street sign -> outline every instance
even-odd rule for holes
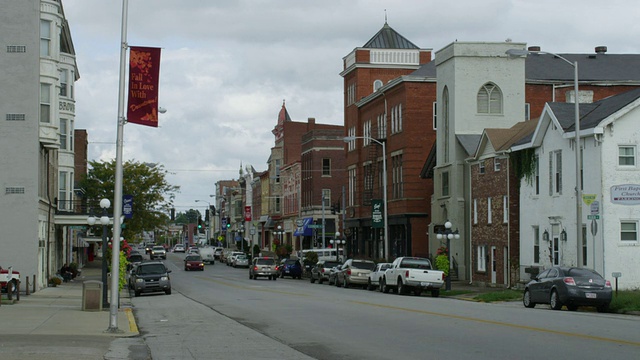
[[[597,201],[593,201],[590,206],[591,215],[595,215],[599,214],[599,202]]]
[[[601,217],[598,215],[587,215],[587,219],[591,220],[592,219],[598,219]]]
[[[322,227],[322,225],[320,224],[312,224],[308,225],[308,228],[317,229],[321,229]]]

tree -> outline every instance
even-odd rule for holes
[[[133,218],[124,220],[125,226],[122,230],[122,236],[130,241],[145,231],[152,231],[158,228],[165,227],[169,221],[169,215],[175,195],[179,191],[180,187],[169,184],[166,179],[167,172],[162,165],[127,161],[123,166],[123,195],[133,195]],[[99,206],[99,202],[103,197],[111,200],[112,208],[108,209],[109,215],[113,214],[115,178],[115,160],[108,162],[89,161],[89,170],[87,176],[81,181],[81,186],[86,192],[87,204],[96,216],[102,215],[102,210]]]

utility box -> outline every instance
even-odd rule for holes
[[[82,302],[82,311],[102,311],[102,282],[95,280],[83,281]]]

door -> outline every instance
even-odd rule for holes
[[[491,283],[494,284],[497,282],[497,268],[496,270],[497,264],[497,251],[496,246],[492,246],[491,249]]]

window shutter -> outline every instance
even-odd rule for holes
[[[558,193],[562,195],[562,150],[558,150],[557,153],[557,170],[559,175],[558,178]]]
[[[553,194],[554,183],[553,178],[554,180],[553,161],[553,152],[549,152],[549,176],[548,174],[549,180],[549,196],[552,196]]]

